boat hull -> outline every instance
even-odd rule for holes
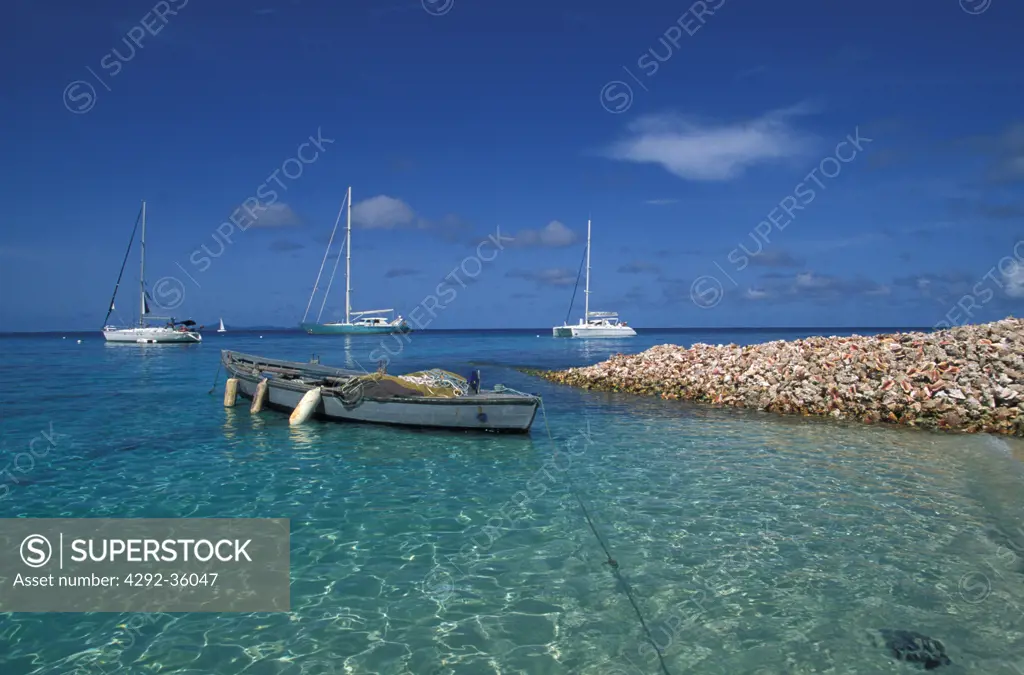
[[[385,326],[364,326],[352,324],[324,324],[302,323],[301,327],[304,332],[313,335],[364,334],[390,334],[409,333],[413,331],[407,325],[393,326],[389,325]]]
[[[123,343],[174,343],[178,344],[185,343],[199,343],[202,339],[201,334],[194,331],[183,331],[175,330],[164,327],[140,327],[136,328],[112,329],[104,329],[103,334],[106,342]]]
[[[335,422],[356,422],[417,428],[484,431],[508,433],[528,433],[540,405],[537,397],[484,392],[452,398],[436,398],[430,397],[377,399],[358,396],[346,403],[340,396],[324,390],[320,400],[314,411],[314,417]],[[268,380],[267,404],[270,408],[288,412],[294,410],[312,385],[270,376]],[[238,392],[243,398],[252,399],[265,372],[256,372],[233,364],[226,351],[223,360],[230,376],[238,379]],[[357,376],[362,373],[322,367],[311,368],[308,364],[293,364],[268,361],[271,365],[300,368],[313,375],[346,374]]]
[[[636,331],[632,328],[628,326],[610,327],[605,326],[595,327],[591,327],[584,325],[579,325],[575,326],[562,326],[553,328],[553,336],[558,337],[581,338],[623,338],[636,336]]]

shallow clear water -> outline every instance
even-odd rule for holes
[[[465,374],[479,362],[485,381],[543,394],[557,458],[542,415],[527,438],[315,423],[292,429],[283,413],[250,416],[246,405],[224,410],[220,392],[208,396],[222,347],[283,358],[372,367],[378,340],[265,333],[208,334],[202,346],[106,345],[99,334],[0,338],[3,481],[0,517],[284,517],[292,520],[292,612],[287,614],[0,614],[0,673],[389,674],[496,673],[664,674],[626,593],[631,590],[671,673],[917,673],[871,642],[877,628],[911,629],[943,641],[954,664],[937,672],[1024,674],[1024,444],[1017,440],[807,420],[564,388],[525,376],[506,366],[577,366],[665,342],[754,342],[795,336],[784,333],[644,334],[622,342],[559,340],[533,333],[414,334],[392,363],[391,373],[438,365]],[[574,485],[620,568],[617,580],[570,487]],[[28,464],[28,443],[51,426],[57,446]]]

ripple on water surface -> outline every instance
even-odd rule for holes
[[[270,412],[253,419],[243,405],[226,411],[208,391],[216,365],[215,349],[198,352],[100,352],[84,365],[67,357],[62,380],[30,381],[3,369],[4,453],[9,456],[52,422],[55,442],[0,502],[3,517],[288,517],[292,524],[292,612],[287,614],[69,615],[0,615],[0,673],[122,672],[247,674],[383,673],[549,673],[638,674],[662,672],[626,593],[632,591],[671,673],[913,673],[873,643],[870,632],[883,627],[917,631],[941,640],[959,672],[1016,673],[1024,652],[1024,515],[1019,441],[801,420],[563,389],[492,366],[490,379],[541,392],[561,452],[555,456],[540,416],[531,437],[480,436],[323,424],[289,428],[286,416]],[[618,581],[580,510],[573,485],[619,565]]]

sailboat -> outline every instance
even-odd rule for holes
[[[562,326],[557,326],[552,329],[554,337],[612,338],[636,336],[636,331],[625,323],[620,321],[616,312],[597,311],[593,312],[589,311],[590,279],[591,222],[588,218],[587,230],[585,308],[584,317],[580,319],[578,324],[572,325],[568,324],[568,315]]]
[[[391,309],[352,311],[351,306],[351,187],[349,187],[342,208],[338,214],[317,279],[300,327],[309,334],[386,334],[411,332],[411,328],[401,316],[390,320],[385,317],[395,311]],[[316,322],[306,322],[309,311],[318,288],[322,273],[330,251],[342,214],[347,209],[346,239],[344,245],[346,261],[345,277],[346,281],[345,304],[345,318],[343,322],[331,322],[321,323],[320,319],[340,260],[340,254],[336,260]]]
[[[104,325],[115,310],[115,299],[135,237],[135,233],[141,219],[140,292],[140,315],[137,325],[126,327],[120,327],[108,324],[103,326],[103,334],[106,341],[121,343],[199,343],[202,339],[200,333],[191,328],[196,325],[194,321],[177,322],[171,317],[161,317],[150,315],[145,280],[145,244],[146,222],[146,204],[143,200],[140,215],[137,219],[110,303],[107,315],[104,320]],[[167,321],[165,325],[153,326],[149,325],[149,321]]]
[[[219,327],[216,332],[221,333],[225,333],[226,331],[223,320],[221,317],[219,320]]]

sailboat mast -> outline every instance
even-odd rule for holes
[[[346,305],[345,312],[345,323],[350,324],[350,311],[351,307],[350,296],[351,292],[350,277],[351,243],[351,210],[352,206],[351,195],[351,187],[349,185],[347,199],[347,219],[346,242],[346,296],[345,301]]]
[[[591,235],[591,222],[588,217],[586,265],[585,307],[585,313],[584,322],[589,324],[589,301],[590,259]]]
[[[146,292],[145,283],[145,244],[146,222],[146,202],[142,201],[142,222],[141,241],[140,272],[140,312],[139,323],[140,327],[144,325],[144,319],[146,312],[146,301],[145,296]]]

